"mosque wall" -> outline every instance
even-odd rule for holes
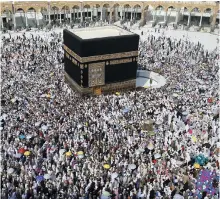
[[[211,30],[214,30],[219,20],[219,3],[215,2],[194,2],[166,1],[145,1],[141,2],[135,1],[130,2],[124,1],[117,2],[111,1],[103,2],[97,1],[82,1],[84,2],[76,1],[48,1],[36,2],[20,1],[16,1],[12,2],[1,2],[1,28],[15,29],[25,27],[34,27],[45,26],[46,24],[50,24],[55,21],[61,23],[66,20],[70,22],[79,23],[86,21],[95,21],[112,23],[118,21],[122,23],[130,21],[131,24],[138,23],[138,26],[143,26],[148,22],[153,22],[152,25],[163,21],[165,25],[171,23],[177,24],[181,21],[182,24],[187,24],[188,28],[192,25],[201,26],[210,26]],[[205,17],[210,19],[202,21]],[[194,15],[198,18],[191,19]]]
[[[25,1],[14,1],[14,3],[10,2],[1,2],[1,15],[6,12],[15,13],[20,10],[26,13],[30,10],[33,10],[38,13],[43,11],[43,10],[47,11],[50,9],[54,8],[59,11],[63,11],[65,10],[73,12],[74,9],[79,10],[84,12],[88,9],[94,9],[96,13],[98,9],[100,12],[102,8],[107,9],[110,13],[115,11],[115,8],[119,8],[122,9],[126,8],[130,11],[136,9],[141,9],[141,13],[148,9],[156,9],[161,6],[166,12],[171,6],[175,9],[187,8],[188,12],[193,12],[193,9],[198,9],[202,14],[206,9],[211,9],[212,14],[215,15],[219,12],[219,4],[215,2],[194,2],[166,1],[142,1],[144,2],[134,1],[130,2],[124,1],[117,2],[111,1],[106,2],[94,1],[85,1],[81,2],[73,1],[75,2],[67,1],[68,2],[62,1],[49,1],[51,2],[43,1],[37,1],[33,2]]]

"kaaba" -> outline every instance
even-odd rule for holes
[[[88,94],[94,93],[97,94],[135,88],[136,84],[137,63],[138,55],[139,35],[136,34],[116,26],[107,26],[103,27],[97,27],[71,30],[64,29],[63,33],[64,41],[63,47],[64,49],[64,57],[65,79],[72,87],[81,93]]]

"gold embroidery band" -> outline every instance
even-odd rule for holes
[[[79,56],[70,49],[65,45],[64,46],[64,50],[67,52],[73,57],[80,62],[81,62],[81,57]]]
[[[72,61],[75,65],[78,65],[77,61],[72,57],[70,56],[71,55],[66,52],[65,54],[68,59]]]
[[[77,65],[77,61],[73,58],[72,57],[72,62],[76,65]]]
[[[114,65],[123,63],[127,63],[132,62],[132,58],[128,58],[126,59],[114,60],[110,61],[110,65]]]
[[[97,61],[100,61],[112,59],[118,59],[120,58],[135,57],[133,56],[137,57],[138,55],[138,51],[134,51],[119,53],[109,54],[93,56],[85,57],[81,57],[75,53],[65,45],[64,46],[64,50],[67,52],[73,57],[77,60],[82,63]]]

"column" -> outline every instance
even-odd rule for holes
[[[14,30],[16,29],[16,17],[15,16],[16,10],[14,6],[14,1],[11,3],[13,4],[12,7],[13,7],[12,12],[13,18]]]
[[[122,14],[122,8],[121,6],[120,15],[120,20],[124,19],[122,17],[123,12]]]
[[[35,12],[35,17],[37,25],[37,27],[39,27],[39,23],[38,14],[39,13]]]
[[[107,8],[103,8],[105,9],[102,9],[102,21],[104,21],[105,23],[107,16]]]
[[[3,19],[2,15],[1,17],[1,24],[2,30],[4,28]]]
[[[75,7],[73,10],[73,21],[75,21]]]
[[[137,16],[137,9],[135,7],[133,10],[133,18],[136,22]]]
[[[67,18],[67,12],[65,8],[62,10],[61,11],[61,19],[62,19],[62,11],[63,13],[64,18],[63,19],[66,20]],[[62,20],[61,20],[61,21],[62,21]]]
[[[164,18],[164,22],[166,22],[167,18],[167,11],[165,11]]]
[[[66,12],[66,17],[67,21],[69,21],[69,17],[71,12],[70,13],[70,9],[68,10],[67,8],[65,12]]]
[[[95,11],[96,21],[98,18],[98,9],[99,8],[95,7]]]
[[[94,7],[92,7],[91,10],[91,21],[93,21],[93,17]]]
[[[51,19],[50,8],[50,4],[48,4],[48,12],[49,10],[48,14],[49,20],[49,25],[51,23]]]
[[[64,12],[64,20],[68,20],[68,10],[65,8],[63,12]]]
[[[119,7],[116,8],[117,12],[117,16],[116,14],[117,18],[116,21],[120,20],[119,13],[118,15],[119,10]]]
[[[188,21],[187,26],[190,26],[191,17],[191,13],[189,13],[188,17]]]
[[[203,13],[201,13],[200,21],[199,26],[200,28],[202,25],[202,23]]]
[[[70,24],[72,21],[72,8],[69,9],[70,19]]]
[[[177,9],[176,12],[176,18],[175,23],[177,24],[179,20],[179,15],[180,9]]]
[[[67,15],[69,19],[70,23],[72,20],[72,8],[70,8]]]
[[[16,28],[16,21],[15,12],[13,15],[14,28],[15,30]]]
[[[143,24],[145,17],[145,11],[142,7],[141,12],[141,23],[143,26]]]
[[[133,9],[131,7],[131,16],[130,21],[134,20],[133,19]]]
[[[83,22],[83,8],[81,8],[81,22]]]
[[[102,22],[103,18],[103,8],[101,6],[101,14],[100,19]]]
[[[135,13],[135,20],[137,20],[138,16],[138,12],[139,14],[138,9],[139,8],[136,8]]]
[[[62,9],[61,11],[60,9],[60,25],[62,23],[61,16]]]
[[[217,14],[218,13],[213,13],[211,25],[211,31],[214,31],[216,22]]]
[[[111,7],[110,10],[110,14],[109,23],[112,23],[112,13],[113,11]]]
[[[153,19],[154,22],[155,20],[156,16],[155,18],[157,10],[154,10]]]
[[[142,11],[143,13],[143,21],[145,25],[147,21],[148,15],[150,15],[150,12],[148,11],[148,7],[147,10],[142,9],[144,10]]]
[[[114,21],[118,21],[118,7],[115,7],[114,10]]]
[[[28,26],[28,22],[27,13],[25,13],[26,25],[27,28]]]
[[[77,21],[79,18],[79,9],[77,9]]]

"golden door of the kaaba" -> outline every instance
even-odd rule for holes
[[[105,62],[99,62],[97,63],[93,63],[89,64],[88,73],[88,79],[89,87],[92,87],[105,85]]]

